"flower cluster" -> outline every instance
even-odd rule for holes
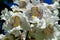
[[[5,35],[1,35],[1,38],[0,39],[3,40],[60,40],[59,38],[60,36],[60,30],[59,32],[60,28],[60,25],[58,24],[58,20],[60,20],[58,16],[59,13],[57,7],[58,9],[59,5],[58,1],[55,1],[54,4],[49,4],[51,5],[41,2],[41,4],[39,0],[16,0],[18,1],[14,0],[14,3],[18,4],[18,6],[14,5],[11,7],[13,11],[8,11],[8,9],[4,8],[6,9],[2,10],[1,20],[2,19],[6,20],[5,21],[3,25],[3,29],[7,32],[6,33]]]

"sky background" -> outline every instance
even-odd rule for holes
[[[15,4],[11,2],[12,3],[8,3],[7,0],[4,0],[4,3],[8,5],[10,7],[13,5]],[[43,0],[44,2],[45,3],[52,4],[52,0]]]

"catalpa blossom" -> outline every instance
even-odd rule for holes
[[[45,3],[40,3],[39,0],[28,0],[27,2],[26,0],[17,0],[17,1],[13,1],[18,4],[19,6],[15,6],[14,4],[11,8],[12,8],[13,11],[8,11],[8,9],[5,8],[4,10],[2,10],[2,15],[1,15],[1,19],[4,19],[5,20],[5,23],[3,25],[3,29],[7,32],[6,35],[4,35],[4,38],[1,38],[2,40],[60,40],[59,38],[60,38],[60,30],[59,29],[60,29],[60,25],[58,24],[58,20],[60,20],[58,17],[58,16],[57,16],[59,12],[58,12],[58,9],[57,9],[59,6],[58,2],[56,2],[54,4],[51,4],[51,5]],[[32,1],[30,2],[30,1]],[[31,2],[33,2],[31,3]],[[25,3],[25,4],[24,4]],[[20,5],[19,4],[20,4]]]

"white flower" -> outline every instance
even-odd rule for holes
[[[0,40],[2,40],[5,36],[6,35],[0,34]]]
[[[25,40],[26,39],[26,36],[27,34],[26,33],[27,31],[31,31],[31,36],[30,33],[28,34],[29,35],[29,38],[32,36],[32,37],[35,37],[36,38],[36,40],[40,40],[40,37],[41,37],[41,39],[44,39],[45,40],[45,38],[44,37],[46,37],[47,38],[47,40],[58,40],[59,38],[58,37],[60,37],[60,25],[58,25],[58,20],[60,20],[57,15],[58,15],[58,11],[57,9],[59,5],[58,2],[56,2],[54,4],[51,4],[51,5],[45,3],[40,3],[40,0],[31,0],[32,1],[32,3],[29,2],[29,0],[27,1],[26,0],[14,0],[15,3],[17,3],[20,6],[19,3],[20,1],[25,1],[27,3],[26,8],[24,8],[22,9],[22,8],[20,8],[18,6],[15,6],[14,5],[11,7],[13,11],[8,11],[8,9],[6,9],[2,11],[2,16],[1,17],[2,19],[6,20],[6,22],[3,24],[3,28],[4,30],[7,31],[8,34],[9,34],[11,33],[15,35],[16,38],[19,34],[22,34],[22,38],[23,38],[23,40]],[[20,20],[18,21],[18,23],[17,22],[16,20],[18,20],[16,19],[16,15]],[[24,30],[23,33],[21,33],[21,31],[20,30]],[[16,25],[14,25],[14,23],[17,24],[17,26]],[[51,34],[51,31],[53,34]],[[52,38],[50,37],[52,35]],[[53,12],[51,10],[53,10]],[[22,11],[22,13],[20,11]],[[9,37],[8,35],[7,37]],[[35,35],[35,36],[32,35]],[[16,23],[15,22],[16,22]],[[19,24],[18,24],[19,23]],[[13,24],[13,25],[12,24]],[[54,38],[53,38],[54,37]]]

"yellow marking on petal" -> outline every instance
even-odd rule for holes
[[[53,7],[49,6],[46,8],[53,9],[51,8]]]
[[[45,36],[47,37],[52,35],[53,33],[53,28],[51,24],[48,24],[46,28],[44,30]]]
[[[19,1],[23,1],[25,0],[21,0]]]
[[[33,16],[38,16],[36,17],[40,16],[40,14],[38,9],[39,8],[35,6],[31,8],[31,11]]]
[[[13,24],[12,22],[13,27],[17,27],[21,25],[21,22],[19,17],[18,16],[14,16],[13,18],[12,16]]]
[[[12,11],[15,13],[20,12],[18,10],[14,10],[16,11]]]
[[[6,37],[2,40],[8,40],[10,39]]]
[[[19,3],[20,6],[18,7],[22,8],[26,8],[27,3],[24,1],[20,1],[20,5]]]
[[[36,18],[34,17],[36,16],[32,16],[32,19]]]

